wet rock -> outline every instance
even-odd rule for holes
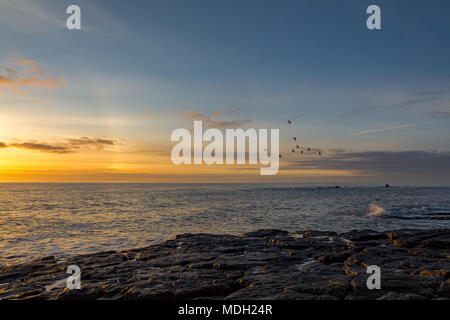
[[[383,233],[377,232],[373,230],[368,229],[366,230],[359,231],[355,230],[352,230],[352,231],[341,234],[341,237],[345,238],[351,241],[361,241],[378,240],[382,240],[387,238],[387,236]]]
[[[310,230],[290,232],[279,230],[260,230],[239,235],[184,234],[162,243],[143,248],[120,251],[109,251],[77,256],[61,262],[53,257],[48,257],[32,262],[0,269],[0,299],[67,299],[71,300],[170,299],[261,299],[345,300],[368,299],[395,300],[450,299],[450,230],[405,230],[378,232],[373,230],[351,231],[340,234],[334,232]],[[65,288],[66,268],[73,263],[81,268],[81,289],[70,290]],[[367,288],[367,268],[370,264],[381,267],[381,290],[371,290]]]

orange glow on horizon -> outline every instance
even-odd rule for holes
[[[322,178],[351,177],[360,176],[362,172],[342,170],[306,169],[286,170],[281,166],[279,173],[271,178],[259,176],[259,166],[241,165],[181,165],[177,166],[172,163],[169,155],[142,155],[137,152],[124,153],[102,150],[89,150],[77,153],[61,154],[53,154],[21,149],[3,148],[0,152],[0,181],[5,182],[136,182],[175,182],[179,181],[200,182],[214,182],[231,181],[244,182],[289,181],[295,178],[300,180]]]

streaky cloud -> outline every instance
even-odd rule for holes
[[[374,134],[375,133],[388,131],[405,128],[412,127],[416,126],[418,124],[412,123],[414,124],[409,124],[396,126],[384,128],[369,130],[362,131],[355,133],[349,135],[351,136],[358,136],[370,134]]]
[[[108,139],[96,137],[81,137],[79,138],[67,138],[64,142],[54,143],[39,142],[35,141],[17,142],[8,144],[4,142],[0,142],[0,148],[16,148],[29,150],[42,152],[47,153],[62,154],[66,154],[79,152],[82,148],[86,148],[93,147],[98,150],[102,149],[106,146],[111,146],[116,144],[117,140]]]

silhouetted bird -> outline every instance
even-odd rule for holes
[[[288,124],[292,124],[292,121],[290,120],[288,120]]]
[[[299,149],[300,148],[299,145],[296,145],[296,148]]]
[[[293,137],[293,140],[296,141],[296,137]]]
[[[301,154],[303,154],[304,153],[302,149]]]
[[[311,151],[311,147],[310,149],[308,146],[307,151]]]
[[[320,156],[323,154],[319,151],[318,154]]]
[[[292,148],[292,152],[295,152],[294,148],[293,150]]]

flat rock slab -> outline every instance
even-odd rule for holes
[[[184,234],[163,243],[143,248],[120,251],[111,251],[77,256],[64,261],[49,257],[28,263],[0,269],[0,299],[99,299],[106,300],[129,299],[306,299],[310,300],[343,299],[450,299],[450,229],[428,230],[408,230],[381,232],[371,230],[353,231],[340,234],[329,232],[307,230],[290,232],[279,230],[261,230],[240,235]],[[369,275],[365,272],[370,264],[381,267],[381,290],[368,290],[366,283]],[[67,269],[68,265],[77,265],[81,270],[81,289],[66,289]]]

